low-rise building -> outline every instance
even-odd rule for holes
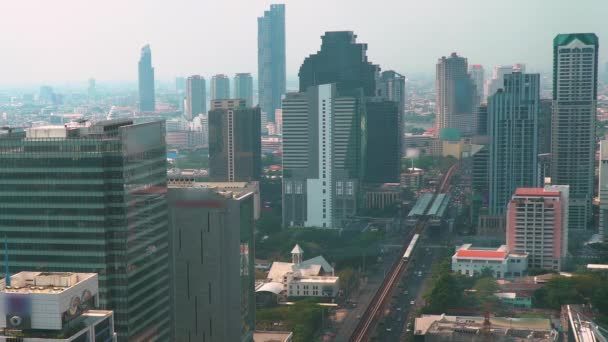
[[[532,308],[532,295],[527,295],[515,292],[499,292],[494,294],[502,303],[506,304],[515,308],[523,308],[527,309]]]
[[[116,335],[114,328],[113,311],[97,310],[99,299],[98,276],[94,273],[59,273],[21,272],[0,281],[0,341],[47,342],[73,341],[106,342],[116,342]]]
[[[428,341],[481,342],[485,341],[504,342],[517,342],[521,341],[534,342],[549,342],[558,341],[559,333],[552,327],[550,319],[540,318],[518,318],[496,317],[464,316],[449,316],[443,315],[423,315],[415,319],[414,337]]]
[[[495,248],[472,248],[472,244],[463,244],[452,257],[452,271],[466,275],[473,276],[480,273],[485,269],[491,270],[494,277],[499,278],[508,278],[524,276],[527,272],[528,262],[527,260],[528,256],[526,253],[510,253],[505,245]]]
[[[302,260],[304,252],[300,246],[296,245],[291,252],[292,256],[292,263],[280,262],[274,262],[272,265],[268,275],[266,284],[258,288],[255,292],[266,291],[270,291],[268,289],[276,289],[281,285],[283,294],[289,297],[328,297],[332,298],[338,295],[339,287],[339,277],[335,276],[333,267],[321,256],[306,260]],[[271,287],[269,283],[274,284],[278,284]]]

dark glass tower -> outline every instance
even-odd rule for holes
[[[187,82],[186,89],[186,100],[185,117],[189,120],[191,120],[200,114],[207,114],[206,82],[206,80],[199,75],[194,75],[187,78]]]
[[[311,86],[333,83],[337,83],[338,91],[345,91],[362,88],[365,96],[375,96],[376,92],[376,76],[379,71],[379,67],[369,62],[366,53],[368,44],[356,43],[357,36],[351,31],[339,31],[337,32],[326,32],[322,39],[322,43],[321,50],[317,53],[306,58],[299,71],[300,88],[300,92],[304,92]]]
[[[170,328],[169,295],[168,227],[166,193],[166,150],[164,121],[133,125],[130,120],[101,121],[89,127],[74,127],[54,126],[28,129],[28,132],[0,134],[0,235],[7,238],[10,272],[28,271],[61,272],[92,272],[99,274],[101,308],[114,310],[117,333],[120,341],[169,341]]]
[[[238,99],[242,99],[246,100],[246,107],[253,107],[253,79],[250,73],[237,73],[234,78],[234,98]]]
[[[366,104],[367,118],[367,150],[365,155],[366,159],[365,165],[366,165],[364,181],[370,183],[399,183],[400,154],[399,133],[400,122],[398,112],[398,103],[396,102],[378,99],[368,99]]]
[[[281,108],[281,100],[286,91],[286,49],[285,26],[285,4],[272,4],[269,11],[264,11],[264,16],[258,18],[258,80],[259,102],[262,111],[266,113],[269,122],[275,122],[275,110]]]
[[[245,106],[245,100],[218,100],[212,101],[211,108],[209,112],[209,163],[210,177],[212,181],[232,182],[260,180],[261,167],[261,113],[259,107],[252,108]]]
[[[139,107],[141,112],[151,112],[155,111],[155,92],[154,69],[151,62],[151,50],[149,45],[145,45],[141,50],[141,54],[138,66],[139,84]]]

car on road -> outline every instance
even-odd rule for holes
[[[411,302],[410,300],[410,305],[415,305],[415,301],[413,299]]]

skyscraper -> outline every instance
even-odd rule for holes
[[[31,128],[24,132],[11,131],[0,135],[0,208],[0,236],[6,237],[11,272],[27,271],[58,272],[90,272],[99,274],[101,308],[114,310],[119,341],[168,341],[170,336],[169,291],[168,230],[166,194],[166,151],[164,122],[133,124],[131,120],[101,121],[90,126],[46,126]]]
[[[222,74],[218,74],[213,76],[211,82],[211,100],[215,100],[230,99],[230,81],[227,76]]]
[[[366,53],[368,44],[356,43],[357,36],[351,31],[339,31],[337,32],[326,32],[322,39],[321,50],[305,59],[299,70],[299,76],[300,92],[306,92],[308,87],[323,84],[336,83],[339,91],[345,91],[362,88],[365,96],[373,97],[376,93],[376,77],[380,67],[369,62]]]
[[[376,82],[376,95],[383,99],[395,102],[398,104],[398,112],[401,117],[405,113],[406,100],[405,76],[391,70],[381,72]]]
[[[339,93],[335,84],[312,86],[305,92],[287,94],[283,102],[283,226],[334,228],[343,228],[347,218],[356,214],[356,203],[359,182],[363,177],[366,146],[366,120],[361,89],[344,95]]]
[[[499,215],[504,213],[511,196],[517,187],[537,187],[538,123],[538,115],[540,78],[540,74],[524,74],[517,72],[505,75],[504,88],[488,98],[488,106],[490,149],[490,202],[490,214]]]
[[[517,188],[508,205],[506,242],[510,252],[521,253],[528,253],[529,268],[535,268],[560,271],[562,266],[562,259],[567,256],[568,238],[568,221],[569,185],[549,185],[542,188]]]
[[[485,75],[485,71],[482,65],[478,64],[473,64],[470,68],[469,72],[474,84],[475,84],[477,96],[480,102],[485,102],[486,100],[484,97],[484,87]]]
[[[551,153],[551,139],[552,105],[553,103],[551,99],[540,99],[539,106],[538,129],[538,151],[539,154],[546,154]]]
[[[498,66],[494,68],[492,77],[486,81],[484,90],[486,98],[496,93],[497,90],[503,87],[504,81],[504,76],[513,72],[518,72],[525,73],[525,65],[520,63],[519,64]]]
[[[604,242],[608,242],[608,140],[602,140],[600,143],[599,174],[598,190],[599,200],[599,227],[598,232],[603,238]]]
[[[359,180],[379,183],[396,182],[398,177],[400,152],[400,123],[399,106],[403,104],[404,77],[391,71],[382,74],[383,77],[378,78],[379,67],[369,62],[366,53],[368,44],[356,43],[357,36],[351,31],[340,31],[336,32],[326,32],[322,39],[321,50],[305,59],[300,69],[300,92],[306,92],[309,87],[325,84],[336,84],[338,94],[345,95],[361,91],[366,98],[365,104],[367,128],[363,131],[371,138],[363,137],[368,142],[362,155],[371,156],[365,160],[364,170],[369,170],[365,177]],[[379,78],[379,88],[376,82]]]
[[[270,6],[270,10],[264,12],[264,16],[258,18],[258,81],[259,103],[262,111],[267,117],[269,122],[274,122],[274,116],[275,110],[281,108],[281,100],[286,91],[286,50],[285,27],[285,4],[274,4]]]
[[[187,78],[186,89],[186,96],[185,117],[189,120],[191,120],[198,115],[207,113],[206,82],[204,78],[199,75],[194,75]]]
[[[250,73],[237,73],[234,78],[234,98],[238,99],[242,99],[246,100],[246,107],[253,107],[253,79]]]
[[[400,123],[398,111],[398,103],[396,102],[374,98],[370,98],[366,101],[367,135],[366,139],[365,166],[365,174],[364,181],[370,183],[399,183],[399,178],[401,154],[399,136],[399,131]]]
[[[212,183],[170,184],[168,193],[171,243],[171,272],[174,286],[172,290],[173,306],[174,335],[172,341],[253,341],[253,332],[255,325],[254,216],[254,193],[237,189],[240,183],[231,183],[230,191],[224,191]]]
[[[478,102],[474,84],[468,73],[467,59],[459,56],[455,53],[451,53],[450,57],[442,57],[438,62],[436,68],[436,79],[437,95],[436,110],[437,120],[436,125],[439,131],[446,128],[455,128],[459,130],[462,135],[471,135],[476,133],[476,127],[475,110]]]
[[[595,162],[595,129],[597,97],[598,53],[598,37],[592,33],[582,34],[561,34],[556,36],[553,43],[554,58],[553,75],[553,99],[551,176],[553,184],[565,184],[570,185],[570,200],[569,227],[570,231],[586,229],[591,213],[591,204],[593,193]]]
[[[149,45],[145,45],[142,49],[138,66],[139,84],[139,109],[143,112],[155,112],[155,87],[154,68],[152,67],[151,54],[151,50]]]
[[[245,101],[241,99],[234,100],[216,100],[212,101],[208,119],[209,123],[209,172],[212,181],[222,181],[227,182],[259,180],[261,171],[261,158],[260,107],[253,108],[245,106]]]

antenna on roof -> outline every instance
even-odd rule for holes
[[[9,271],[9,265],[8,246],[7,237],[5,233],[4,238],[4,243],[5,271],[5,286],[11,286],[11,279]]]

